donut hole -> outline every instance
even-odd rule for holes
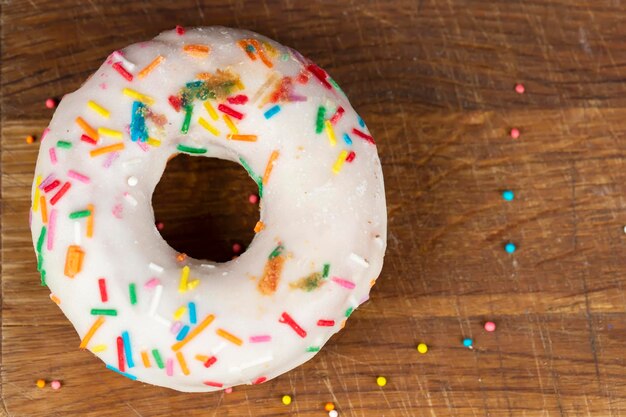
[[[252,204],[249,200],[250,195],[258,193],[257,185],[239,164],[229,161],[213,158],[188,156],[184,154],[179,154],[168,162],[164,173],[153,194],[152,203],[157,224],[162,223],[157,229],[166,242],[177,251],[197,259],[202,259],[218,262],[230,261],[236,254],[233,249],[238,244],[243,252],[254,236],[254,228],[259,218],[258,204]]]

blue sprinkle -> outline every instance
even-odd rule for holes
[[[506,201],[513,201],[515,196],[513,191],[509,190],[506,190],[502,192],[502,198]]]
[[[145,121],[144,110],[146,106],[142,103],[138,101],[133,102],[132,110],[130,128],[130,132],[131,140],[135,142],[139,140],[141,142],[145,142],[148,138],[148,134]]]
[[[365,123],[361,117],[359,116],[357,116],[359,125],[361,125],[359,126],[363,128],[365,127]]]
[[[178,341],[182,341],[187,335],[190,329],[190,327],[186,325],[185,324],[176,337],[177,342]]]
[[[135,376],[121,371],[115,367],[107,364],[106,367],[107,369],[112,370],[120,374],[121,375],[126,377],[132,380],[136,380],[138,378]]]
[[[246,46],[246,50],[253,53],[255,52],[255,49],[253,45],[249,44]]]
[[[473,344],[473,340],[470,338],[465,338],[464,340],[463,338],[463,343],[464,347],[468,347],[468,348],[472,346]]]
[[[135,365],[132,357],[132,352],[130,344],[130,340],[129,335],[127,331],[122,332],[122,336],[124,347],[125,354],[127,361],[128,367],[132,369]]]
[[[264,117],[267,119],[269,119],[279,112],[280,112],[281,108],[279,105],[275,105],[269,109],[264,113]]]
[[[504,248],[507,253],[511,254],[515,252],[516,250],[516,245],[513,243],[510,242],[506,244]]]
[[[347,145],[351,145],[352,144],[352,140],[348,134],[346,133],[344,133],[343,136],[343,138],[345,142]]]
[[[189,319],[191,324],[195,324],[197,323],[196,306],[194,302],[190,302],[188,303],[189,315]]]

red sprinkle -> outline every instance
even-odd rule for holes
[[[283,323],[289,325],[300,337],[305,338],[307,334],[307,332],[298,325],[288,313],[284,312],[283,312],[280,319],[279,320],[280,323]]]
[[[525,90],[525,88],[523,84],[519,83],[515,85],[515,91],[519,94],[524,94]]]
[[[117,62],[112,65],[115,70],[127,80],[130,81],[134,80],[133,79],[133,75],[128,72],[119,62]]]
[[[248,101],[248,97],[245,95],[235,95],[237,96],[229,97],[228,96],[227,101],[231,104],[246,104]]]
[[[256,204],[258,202],[259,198],[256,194],[250,194],[248,198],[249,203],[254,204]]]
[[[218,110],[222,111],[222,112],[240,120],[245,116],[241,113],[223,104],[219,104],[218,106]]]
[[[334,320],[327,320],[320,319],[317,323],[318,326],[328,327],[336,325]]]
[[[207,368],[208,368],[217,361],[217,358],[214,356],[213,356],[209,358],[204,362],[204,366]]]
[[[51,205],[55,205],[63,196],[69,189],[71,187],[71,183],[67,182],[66,182],[56,194],[52,197],[50,201]]]
[[[347,157],[346,158],[346,162],[352,162],[355,158],[356,155],[354,151],[350,151]]]
[[[237,243],[234,243],[232,247],[233,252],[236,254],[240,253],[242,249],[242,248],[241,244]]]
[[[355,128],[353,128],[352,131],[354,134],[360,137],[373,144],[375,144],[373,137]]]
[[[330,120],[330,121],[333,125],[336,124],[343,115],[345,111],[343,108],[344,107],[339,106],[336,111],[335,113]]]
[[[173,96],[169,96],[168,99],[169,102],[174,109],[178,112],[180,111],[182,105],[182,101],[180,98]]]
[[[314,64],[309,64],[306,68],[328,89],[332,89],[332,87],[330,83],[326,80],[327,76],[326,72],[316,65]]]
[[[222,383],[210,381],[203,381],[203,384],[214,387],[220,388],[224,385]]]
[[[164,223],[162,222],[157,222],[156,225],[157,229],[160,231],[164,229]]]
[[[102,303],[103,302],[107,302],[108,298],[106,286],[106,282],[104,278],[99,278],[98,281],[99,289]]]
[[[308,81],[310,77],[308,72],[304,70],[302,70],[298,75],[296,78],[296,81],[302,84],[306,84]]]
[[[47,100],[46,98],[45,104],[46,108],[51,109],[55,108],[57,105],[56,100],[52,98],[48,98]]]
[[[55,180],[50,183],[43,188],[43,191],[47,193],[55,188],[60,185],[60,181],[59,180]]]
[[[177,34],[179,35],[183,35],[185,32],[185,31],[184,27],[180,26],[181,25],[177,25],[175,29]]]
[[[118,365],[118,369],[122,372],[126,371],[125,370],[124,348],[123,340],[121,336],[117,336],[117,347]]]
[[[511,138],[515,139],[519,138],[520,134],[520,133],[519,129],[516,128],[512,128],[510,132],[510,134]]]
[[[82,134],[80,139],[82,140],[80,141],[86,142],[92,144],[97,144],[97,141],[89,136],[84,134]]]
[[[266,381],[268,379],[265,377],[260,377],[253,382],[252,383],[253,385],[260,384]]]

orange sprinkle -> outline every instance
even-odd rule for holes
[[[256,56],[248,49],[248,42],[245,40],[241,40],[237,42],[239,43],[238,44],[251,60],[256,60]]]
[[[184,375],[189,375],[190,373],[189,369],[187,365],[184,357],[182,353],[183,352],[178,351],[177,353],[176,351],[176,356],[179,363],[182,371]]]
[[[62,304],[61,303],[61,301],[58,297],[51,293],[50,295],[50,299],[58,305]]]
[[[178,253],[176,257],[177,261],[181,262],[184,261],[187,257],[188,256],[184,253]]]
[[[255,226],[254,228],[254,232],[257,233],[258,233],[263,230],[265,226],[263,222],[262,221],[258,221]]]
[[[83,119],[80,117],[76,117],[75,121],[88,135],[90,137],[96,141],[99,137],[98,132]]]
[[[237,337],[230,333],[220,328],[216,330],[217,335],[239,346],[243,345],[243,341]]]
[[[89,210],[90,214],[86,221],[87,237],[91,238],[92,236],[93,238],[94,217],[94,205],[92,204],[88,204],[87,206],[87,210]]]
[[[143,78],[156,68],[164,59],[164,57],[160,55],[158,55],[153,61],[144,68],[137,74],[139,78]]]
[[[209,54],[210,50],[210,49],[207,45],[195,44],[189,44],[191,45],[187,45],[183,46],[183,51],[193,56],[198,57],[205,57]]]
[[[273,67],[273,63],[268,59],[263,50],[259,42],[255,39],[251,39],[250,38],[249,43],[253,45],[257,52],[261,60],[268,68],[272,68]]]
[[[279,151],[278,150],[274,150],[271,154],[267,164],[266,167],[263,177],[262,182],[264,186],[268,181],[273,168],[274,163],[276,159],[277,159],[279,155]]]
[[[145,368],[150,368],[151,366],[148,354],[146,351],[142,351],[141,354],[142,361]]]
[[[86,348],[88,343],[91,339],[100,326],[104,323],[105,319],[104,316],[98,316],[98,317],[94,323],[88,331],[82,340],[79,346],[80,349],[84,349]]]
[[[195,354],[195,359],[203,363],[207,361],[209,358],[208,356],[204,355],[197,354],[196,356]]]
[[[33,143],[35,139],[34,138],[32,135],[28,135],[25,140],[27,142],[25,143],[31,144]]]
[[[74,245],[70,245],[67,250],[66,257],[64,273],[70,278],[74,278],[82,269],[82,265],[85,253],[80,246]]]
[[[284,265],[285,260],[284,256],[280,255],[268,260],[264,269],[263,275],[260,280],[258,284],[258,288],[260,292],[264,295],[270,295],[276,292],[280,278],[281,278],[282,272]]]
[[[215,317],[210,313],[207,317],[188,333],[188,335],[182,340],[172,345],[172,350],[177,351],[181,349],[185,345],[194,338],[200,333],[207,327],[211,324]]]
[[[40,198],[41,214],[42,222],[45,224],[47,224],[48,220],[47,211],[47,206],[45,196],[41,195]]]
[[[112,145],[106,146],[99,148],[90,151],[90,156],[93,157],[99,156],[108,153],[122,150],[126,147],[125,146],[123,142],[119,142]]]
[[[227,137],[232,140],[242,141],[251,142],[255,142],[257,139],[257,135],[253,135],[233,134],[229,134]]]

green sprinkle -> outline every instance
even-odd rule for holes
[[[129,291],[130,301],[131,305],[135,305],[137,302],[136,288],[136,284],[135,283],[131,283],[130,285],[129,283]]]
[[[327,278],[329,275],[330,264],[326,263],[328,264],[324,264],[323,268],[323,272],[322,274],[323,278]]]
[[[315,272],[309,275],[289,284],[291,288],[300,289],[309,292],[319,288],[320,285],[324,283],[322,279],[322,274]]]
[[[269,260],[273,259],[279,256],[282,252],[284,248],[282,245],[278,245],[271,253],[268,258]]]
[[[158,349],[153,349],[152,352],[153,355],[158,367],[161,369],[165,368],[164,367],[164,364]]]
[[[40,253],[42,251],[43,245],[45,238],[46,234],[46,230],[47,230],[45,226],[43,226],[40,233],[37,243],[37,247],[36,248],[38,253]]]
[[[41,286],[47,286],[46,279],[46,272],[45,270],[41,270],[40,272],[41,278]]]
[[[59,140],[58,142],[57,140],[57,147],[61,148],[68,149],[72,147],[72,143],[67,141],[63,141]]]
[[[185,116],[181,130],[184,134],[188,133],[189,128],[192,114],[193,106],[189,105],[185,106]]]
[[[319,134],[323,131],[324,127],[324,122],[326,109],[322,106],[319,106],[318,109],[316,120],[316,133]]]
[[[257,176],[254,172],[250,166],[244,159],[240,157],[240,162],[251,178],[256,182],[259,189],[259,197],[262,198],[263,196],[263,188],[262,177]]]
[[[198,88],[203,86],[203,81],[194,81],[186,83],[186,87],[190,89]]]
[[[309,352],[318,352],[320,349],[320,347],[314,346],[309,346],[311,347],[307,347],[306,351]]]
[[[343,94],[346,95],[340,87],[335,80],[329,77],[328,79],[327,79],[332,86],[337,90]]]
[[[70,219],[74,219],[88,217],[91,215],[91,211],[89,210],[80,210],[82,211],[78,211],[70,213],[69,216]]]
[[[37,271],[41,272],[44,271],[43,268],[43,256],[41,252],[38,253],[37,262]]]
[[[281,60],[283,61],[287,61],[289,59],[290,55],[287,53],[285,53],[281,55]]]
[[[345,317],[349,317],[352,313],[355,310],[353,309],[355,308],[351,307],[347,309],[345,313]]]
[[[207,149],[203,148],[198,148],[190,147],[185,145],[179,144],[178,146],[177,144],[177,149],[182,152],[185,152],[191,154],[203,154],[207,152]]]
[[[113,309],[91,309],[91,314],[94,315],[117,316],[117,310]]]

